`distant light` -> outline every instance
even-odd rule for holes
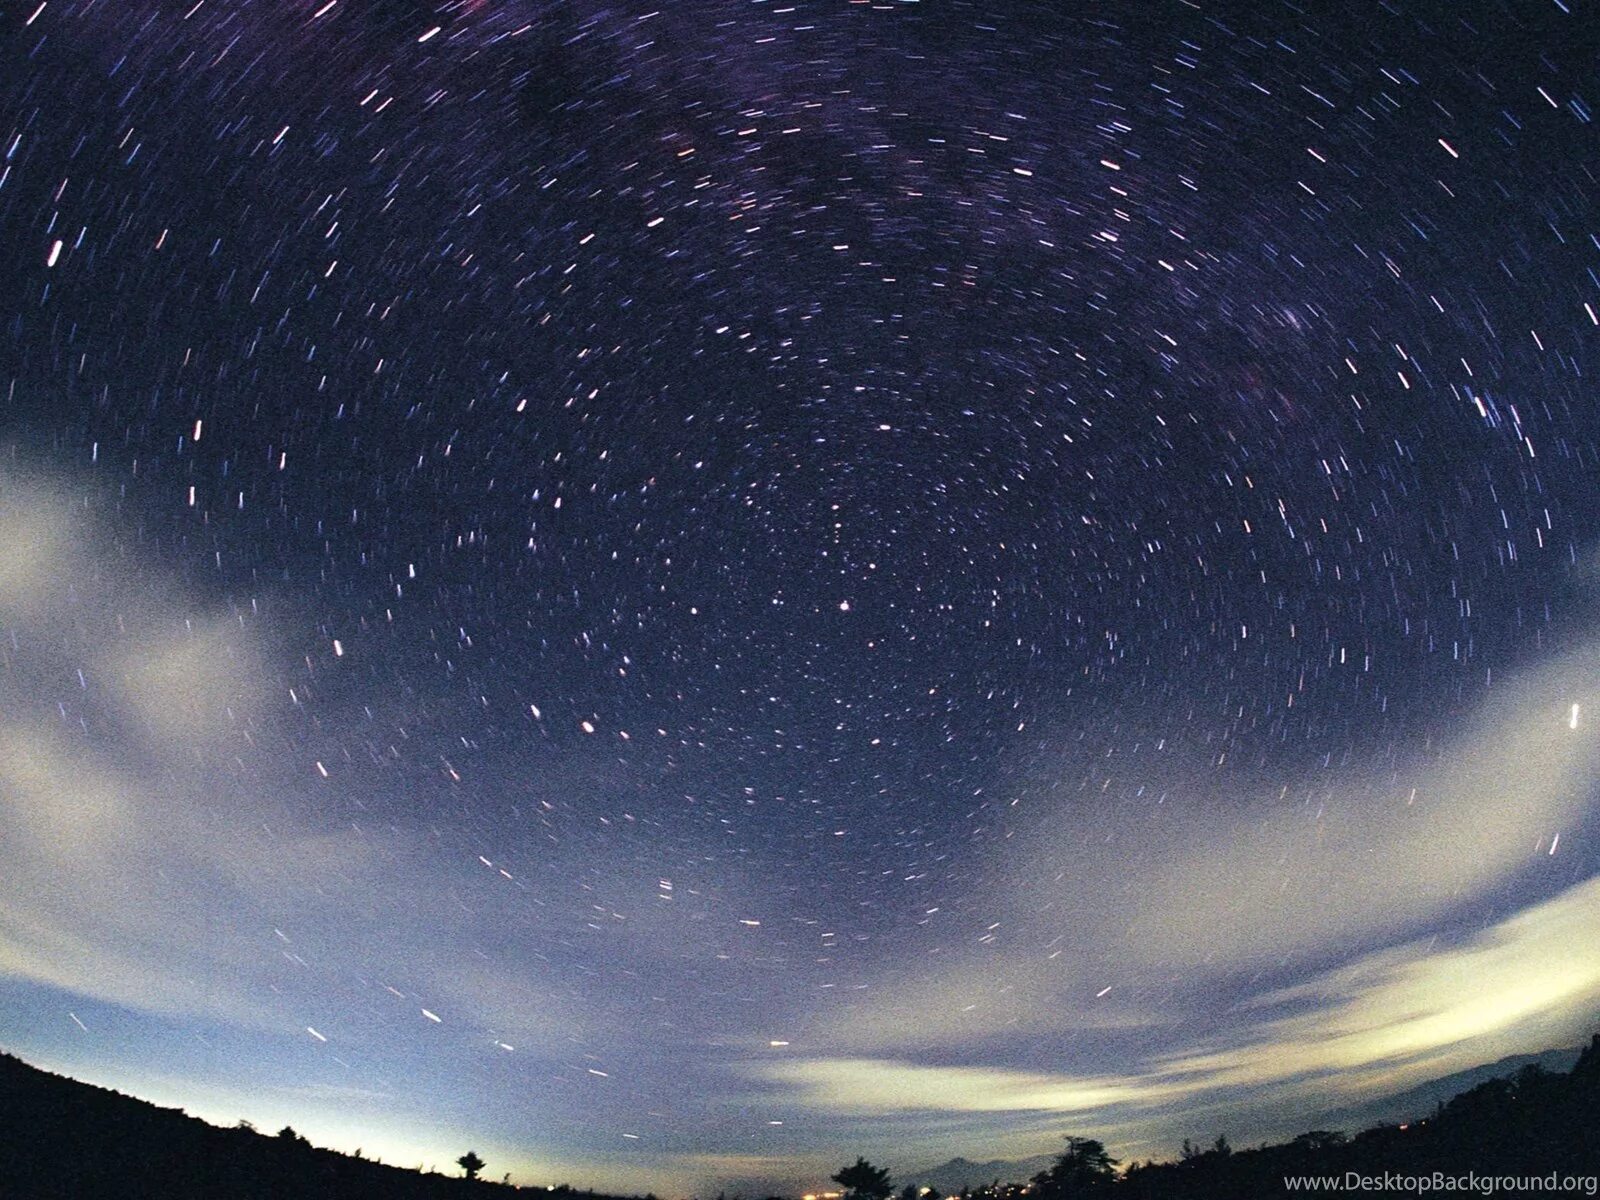
[[[1580,705],[1574,702],[1571,706],[1568,724],[1570,729],[1577,730],[1580,714]]]

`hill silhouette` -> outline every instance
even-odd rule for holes
[[[1390,1095],[1330,1110],[1315,1118],[1319,1128],[1354,1130],[1409,1121],[1435,1111],[1437,1105],[1490,1080],[1511,1077],[1527,1067],[1535,1066],[1546,1072],[1565,1073],[1571,1071],[1583,1049],[1577,1046],[1506,1057],[1494,1062],[1455,1072]]]
[[[271,1136],[248,1127],[220,1128],[176,1110],[38,1069],[9,1054],[0,1053],[0,1198],[7,1200],[404,1200],[529,1195],[566,1200],[611,1200],[595,1193],[568,1188],[512,1187],[504,1184],[416,1171],[315,1147],[289,1127]]]
[[[1567,1073],[1553,1073],[1532,1062],[1509,1078],[1491,1078],[1439,1104],[1432,1115],[1402,1124],[1379,1125],[1348,1137],[1343,1131],[1313,1130],[1284,1143],[1236,1151],[1220,1136],[1206,1149],[1187,1145],[1179,1162],[1131,1164],[1120,1173],[1072,1174],[1074,1138],[1053,1172],[1034,1176],[1029,1193],[1040,1200],[1066,1200],[1089,1196],[1122,1197],[1132,1200],[1248,1200],[1302,1193],[1358,1192],[1368,1195],[1416,1195],[1423,1191],[1449,1191],[1461,1194],[1507,1194],[1523,1191],[1596,1196],[1600,1191],[1600,1035],[1596,1036]],[[995,1200],[1015,1194],[1011,1189],[985,1189],[1000,1195],[977,1200]],[[1508,1183],[1532,1179],[1542,1181],[1531,1186]],[[1057,1182],[1064,1176],[1074,1180],[1066,1187]]]
[[[967,1200],[1066,1200],[1094,1196],[1147,1200],[1248,1200],[1318,1189],[1285,1185],[1289,1177],[1347,1181],[1341,1189],[1372,1195],[1415,1195],[1415,1186],[1349,1186],[1350,1176],[1375,1177],[1558,1177],[1554,1190],[1573,1195],[1600,1195],[1600,1042],[1598,1034],[1565,1074],[1531,1063],[1509,1078],[1491,1078],[1437,1105],[1432,1115],[1406,1124],[1377,1126],[1348,1137],[1341,1131],[1316,1130],[1280,1144],[1236,1151],[1220,1136],[1205,1150],[1187,1145],[1179,1161],[1130,1164],[1118,1172],[1098,1141],[1069,1136],[1068,1150],[1030,1181],[961,1190]],[[243,1125],[228,1129],[116,1092],[40,1070],[10,1055],[0,1054],[0,1197],[10,1200],[296,1200],[325,1197],[341,1200],[418,1200],[534,1194],[571,1200],[608,1200],[593,1192],[508,1185],[409,1170],[313,1147],[289,1127],[270,1136]]]

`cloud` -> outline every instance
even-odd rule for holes
[[[1241,1006],[1261,1022],[1254,1046],[1217,1055],[1204,1053],[1169,1061],[1166,1069],[1201,1072],[1221,1084],[1300,1079],[1315,1080],[1319,1088],[1356,1093],[1478,1063],[1485,1055],[1544,1045],[1583,1032],[1600,1002],[1600,949],[1592,935],[1600,925],[1600,879],[1590,879],[1454,945],[1439,948],[1432,939],[1381,951],[1292,987],[1266,993]],[[1287,1016],[1270,1015],[1288,1006],[1306,1010]]]
[[[1260,801],[1224,821],[1211,802],[1194,806],[1212,819],[1175,818],[1141,863],[1137,902],[1125,926],[1127,951],[1144,963],[1187,967],[1218,962],[1246,963],[1386,937],[1447,915],[1516,874],[1549,863],[1540,852],[1585,817],[1600,756],[1600,647],[1591,647],[1508,684],[1436,761],[1413,768],[1406,786],[1353,767],[1329,788],[1305,787],[1299,802]]]
[[[258,1008],[232,980],[238,980],[250,957],[249,949],[218,938],[209,904],[219,899],[217,886],[195,888],[195,877],[207,878],[209,837],[187,797],[131,771],[120,771],[53,728],[8,716],[14,709],[7,704],[8,718],[0,722],[0,840],[7,845],[7,868],[0,880],[0,969],[11,975],[167,1016],[200,1010],[249,1024]],[[197,991],[192,982],[198,973],[214,983]]]
[[[1427,938],[1371,953],[1291,987],[1265,991],[1246,999],[1219,1032],[1158,1053],[1131,1058],[1113,1071],[1093,1074],[949,1065],[884,1056],[799,1058],[750,1067],[755,1079],[789,1088],[805,1108],[861,1118],[885,1118],[913,1111],[1068,1116],[1079,1129],[1130,1130],[1181,1107],[1190,1116],[1209,1107],[1252,1111],[1258,1125],[1287,1102],[1297,1101],[1308,1114],[1350,1098],[1403,1088],[1502,1055],[1569,1041],[1582,1034],[1600,1005],[1600,881],[1590,879],[1452,945]]]
[[[1212,1018],[1213,997],[1259,975],[1319,967],[1473,920],[1511,889],[1534,897],[1572,879],[1570,853],[1553,854],[1560,834],[1570,847],[1590,819],[1600,760],[1600,642],[1503,682],[1452,740],[1377,767],[1359,763],[1250,795],[1229,794],[1215,771],[1166,781],[1164,804],[1138,807],[1119,796],[1048,808],[996,843],[973,874],[998,883],[984,891],[984,917],[998,930],[991,942],[958,945],[916,964],[890,962],[811,1030],[817,1042],[855,1054],[901,1053],[1054,1033],[1095,1033],[1103,1042],[1139,1028],[1159,1037],[1189,1021]],[[1051,766],[1034,766],[1035,794],[1047,793]]]
[[[8,468],[0,478],[0,544],[7,551],[0,558],[0,619],[10,623],[30,617],[65,600],[66,583],[85,565],[78,551],[85,516],[66,493],[46,487],[36,479]]]
[[[261,714],[266,704],[265,685],[267,669],[258,648],[258,636],[242,633],[239,621],[216,616],[198,623],[189,617],[180,628],[162,635],[147,635],[129,647],[112,649],[105,658],[107,669],[126,718],[156,745],[226,738],[244,719]]]
[[[0,677],[0,839],[7,847],[6,871],[0,875],[0,972],[163,1016],[203,1015],[254,1028],[273,1020],[260,998],[260,934],[220,862],[262,851],[258,831],[216,802],[223,764],[238,755],[251,722],[262,718],[260,632],[232,614],[200,603],[147,563],[130,565],[92,511],[97,496],[10,471],[0,477],[0,534],[7,548],[0,574],[0,613],[10,642]],[[259,802],[251,815],[282,815],[278,806]]]
[[[159,1016],[219,1021],[240,1030],[270,1030],[301,1037],[306,1025],[359,1038],[370,1018],[346,1019],[347,1001],[363,971],[374,994],[393,981],[410,997],[423,987],[455,1030],[514,1032],[518,1047],[560,1046],[581,1033],[580,1006],[472,949],[503,914],[494,903],[461,904],[471,868],[439,853],[425,831],[372,822],[360,828],[294,801],[313,781],[311,754],[296,749],[264,602],[241,611],[188,590],[155,559],[125,559],[110,526],[95,517],[96,493],[10,472],[0,475],[0,614],[8,641],[0,672],[0,840],[7,852],[0,883],[0,974]]]
[[[1172,1098],[1181,1092],[1170,1085],[1162,1089],[1111,1076],[1084,1077],[998,1068],[933,1066],[886,1059],[860,1058],[811,1058],[773,1064],[759,1069],[761,1077],[797,1088],[801,1105],[860,1115],[883,1115],[923,1110],[942,1112],[1095,1112],[1122,1103]]]

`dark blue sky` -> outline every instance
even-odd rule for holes
[[[860,1152],[903,1172],[953,1155],[1036,1154],[1079,1132],[1141,1157],[1224,1130],[1237,1142],[1296,1131],[1324,1109],[1510,1052],[1577,1040],[1600,1008],[1594,806],[1600,653],[1593,598],[1600,506],[1600,247],[1593,14],[1555,4],[1063,4],[305,0],[32,0],[0,17],[0,386],[0,1031],[33,1061],[230,1121],[241,1116],[410,1164],[480,1149],[492,1175],[662,1192],[811,1185]]]

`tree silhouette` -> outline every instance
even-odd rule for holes
[[[475,1179],[486,1164],[474,1151],[470,1150],[456,1160],[457,1164],[462,1167],[466,1178]]]
[[[854,1164],[843,1168],[830,1178],[845,1189],[848,1200],[886,1200],[893,1192],[887,1168],[875,1168],[861,1156]]]
[[[1118,1160],[1111,1158],[1099,1140],[1068,1136],[1066,1149],[1049,1169],[1036,1175],[1033,1180],[1037,1194],[1047,1200],[1068,1200],[1097,1192],[1115,1181]]]
[[[1592,1080],[1600,1079],[1600,1034],[1594,1034],[1588,1047],[1583,1050],[1571,1071],[1571,1078],[1575,1080]]]

